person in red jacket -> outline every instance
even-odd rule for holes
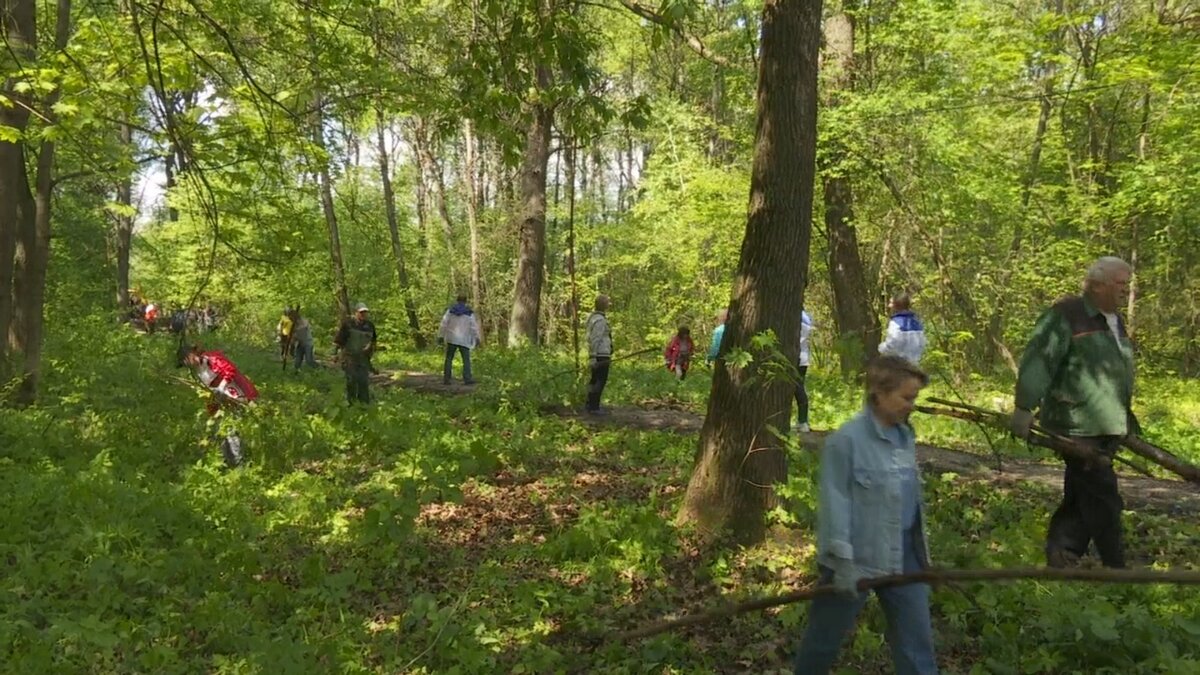
[[[690,330],[686,327],[680,327],[677,333],[667,345],[664,351],[664,357],[667,369],[673,372],[680,381],[684,379],[690,366],[691,357],[695,350],[693,341],[690,336]]]
[[[186,353],[182,360],[193,372],[205,388],[212,392],[213,397],[206,407],[210,417],[210,427],[215,436],[219,426],[214,419],[223,408],[235,411],[256,401],[260,395],[252,382],[219,350],[204,351],[199,345],[193,345]],[[221,443],[221,451],[226,464],[231,467],[240,466],[244,457],[241,440],[236,430],[230,430]]]

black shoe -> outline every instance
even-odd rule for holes
[[[1047,566],[1053,568],[1072,568],[1078,566],[1080,558],[1077,554],[1062,548],[1054,547],[1047,547],[1046,554]]]
[[[465,380],[464,379],[463,384],[468,386],[476,384],[476,380]]]

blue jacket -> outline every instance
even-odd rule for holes
[[[707,362],[711,363],[717,360],[722,342],[726,324],[722,323],[713,330],[710,347],[707,356]]]
[[[852,559],[862,576],[869,577],[902,573],[904,560],[902,517],[903,508],[902,469],[916,469],[915,439],[909,427],[903,447],[895,448],[868,407],[827,437],[822,451],[819,482],[818,543],[818,562],[828,567],[836,567],[835,559]],[[916,545],[922,568],[929,565],[927,539],[924,530],[924,506],[918,493],[917,530],[919,534]]]

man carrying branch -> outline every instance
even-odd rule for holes
[[[1065,456],[1064,498],[1050,520],[1045,551],[1049,567],[1074,566],[1093,540],[1105,567],[1125,568],[1121,518],[1123,503],[1111,460],[1124,436],[1138,431],[1131,410],[1134,370],[1132,345],[1118,311],[1127,296],[1131,267],[1118,257],[1101,257],[1088,270],[1082,295],[1060,300],[1040,317],[1021,359],[1015,397],[1016,409],[1011,418],[1011,432],[1020,439],[1028,438],[1037,408],[1041,426],[1095,451],[1100,460],[1084,460]]]

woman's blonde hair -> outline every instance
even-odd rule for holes
[[[910,379],[917,379],[923,387],[929,385],[929,376],[915,364],[903,358],[893,355],[882,355],[876,357],[869,362],[866,369],[865,383],[868,400],[874,401],[874,392],[888,393],[895,390],[904,382]]]

